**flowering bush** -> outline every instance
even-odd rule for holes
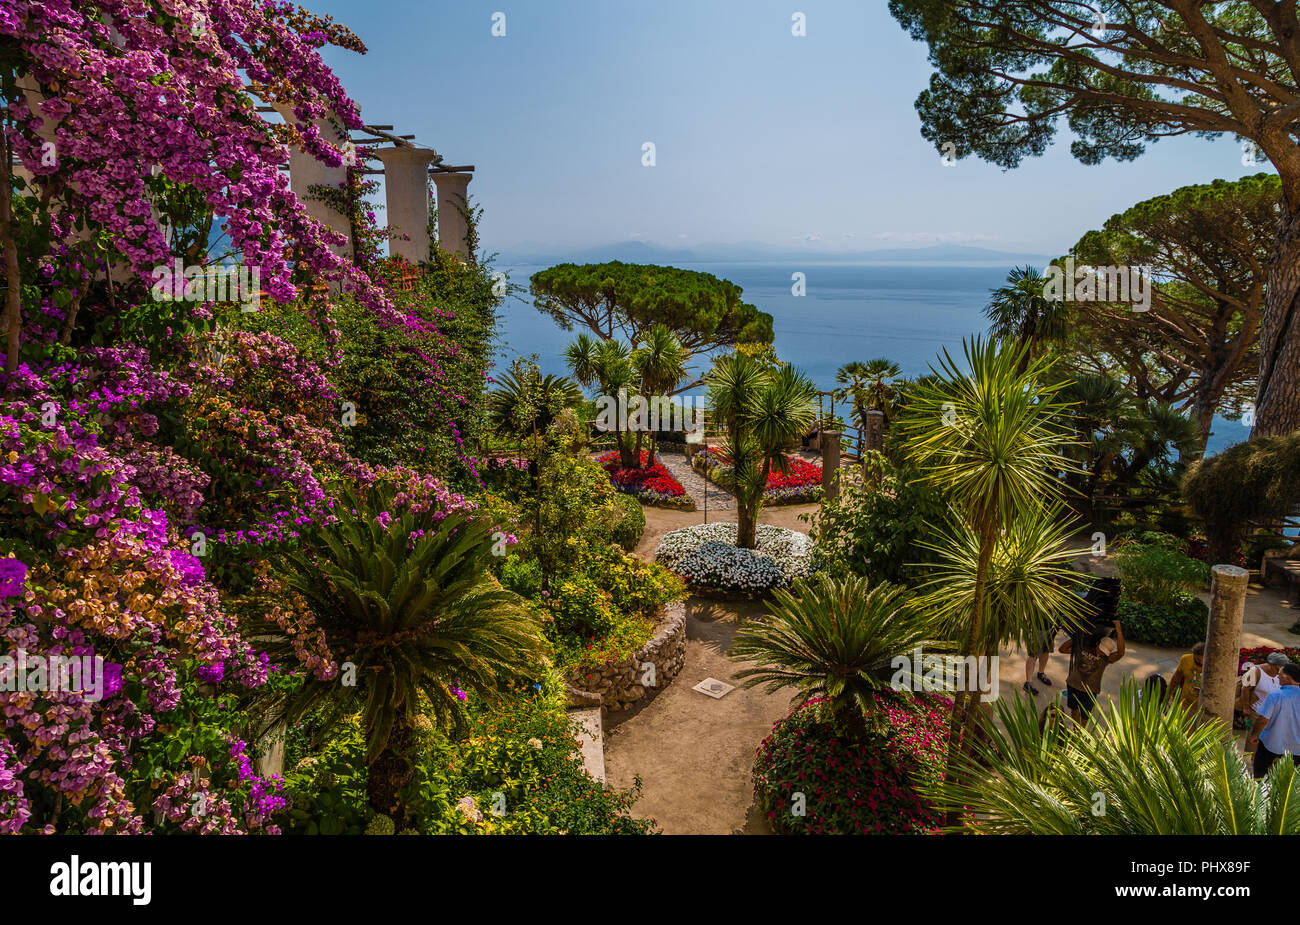
[[[774,469],[769,472],[763,497],[763,504],[779,505],[820,501],[824,494],[821,486],[822,468],[798,457],[786,456],[787,471],[786,475]],[[693,467],[721,486],[729,486],[731,478],[731,463],[718,449],[705,446],[696,451],[692,461]]]
[[[942,822],[942,815],[917,793],[914,782],[939,780],[944,766],[951,701],[941,698],[920,698],[918,712],[893,706],[879,708],[870,719],[870,742],[852,743],[828,723],[816,721],[816,699],[805,703],[780,722],[759,747],[754,766],[754,786],[757,803],[775,831],[781,834],[914,834],[935,832]]]
[[[621,491],[633,495],[646,504],[678,507],[689,501],[684,488],[668,471],[660,460],[651,461],[647,452],[642,450],[639,469],[621,469],[618,451],[611,451],[600,456],[598,462],[609,474],[611,482]]]
[[[804,533],[769,525],[759,525],[756,532],[757,548],[752,550],[735,547],[737,525],[728,522],[683,528],[666,534],[655,551],[655,561],[681,576],[692,588],[749,594],[762,594],[775,588],[782,588],[812,573],[813,543]]]

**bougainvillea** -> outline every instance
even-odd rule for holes
[[[432,319],[396,306],[384,283],[333,252],[341,239],[311,219],[282,173],[292,144],[337,167],[344,154],[321,138],[316,122],[332,113],[346,129],[361,127],[356,109],[318,54],[326,43],[364,50],[348,31],[279,0],[212,0],[196,5],[154,0],[13,0],[0,6],[0,47],[6,91],[0,128],[27,178],[11,177],[8,156],[0,167],[0,246],[19,250],[19,276],[8,275],[6,369],[0,381],[0,655],[94,664],[94,690],[0,672],[0,832],[274,832],[287,803],[279,781],[254,772],[256,718],[245,712],[250,691],[293,687],[306,671],[328,678],[339,668],[305,609],[271,579],[267,562],[317,519],[328,519],[339,488],[384,483],[395,488],[394,508],[443,513],[472,506],[426,470],[367,462],[350,453],[330,367],[343,351],[325,299],[300,300],[301,283],[335,282],[380,325],[418,334],[437,331]],[[245,266],[258,269],[264,295],[303,315],[330,350],[309,352],[290,339],[248,329],[236,305],[148,301],[151,271],[207,242],[215,220]],[[250,642],[271,632],[292,638],[296,663],[276,666]],[[447,338],[431,342],[418,360],[435,371],[458,347]],[[258,102],[273,102],[292,112],[297,128],[261,118]],[[192,221],[186,246],[164,233],[188,212]],[[447,404],[472,404],[454,382],[440,382]]]

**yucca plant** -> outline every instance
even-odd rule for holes
[[[356,684],[346,685],[347,675],[323,681],[309,674],[300,689],[276,705],[270,721],[293,723],[313,712],[327,729],[349,715],[359,712],[366,737],[370,804],[379,813],[392,814],[397,793],[411,780],[413,733],[423,704],[440,727],[458,734],[466,728],[463,712],[453,687],[492,700],[508,685],[534,676],[547,653],[537,620],[517,595],[501,589],[489,575],[493,527],[456,512],[437,522],[433,513],[380,516],[392,508],[392,494],[375,491],[365,498],[346,494],[335,505],[336,522],[316,529],[301,551],[286,554],[278,566],[283,585],[304,600],[339,666],[354,665]],[[270,648],[290,649],[288,639],[269,642]]]
[[[1223,736],[1225,730],[1217,723],[1201,724],[1192,712],[1165,705],[1156,697],[1140,696],[1135,684],[1128,682],[1104,712],[1104,722],[1078,727],[1068,721],[1041,727],[1032,703],[1021,698],[998,702],[998,721],[959,763],[957,774],[923,788],[924,796],[947,811],[968,815],[967,825],[984,834],[1222,835],[1245,834],[1300,834],[1300,777],[1291,761],[1277,761],[1264,781],[1253,781],[1242,755]]]
[[[930,622],[909,602],[910,590],[885,583],[869,589],[867,580],[858,576],[836,578],[822,573],[796,582],[792,589],[774,591],[769,618],[749,625],[736,638],[728,651],[729,657],[757,663],[736,673],[745,688],[763,685],[768,693],[791,687],[804,699],[820,697],[821,719],[832,722],[847,735],[865,740],[868,713],[882,702],[909,703],[921,668],[913,658],[916,649],[942,652],[947,647],[932,637]],[[895,686],[902,663],[907,684]]]
[[[985,609],[981,625],[981,637],[974,640],[973,652],[993,652],[1006,643],[1027,648],[1059,624],[1069,627],[1081,626],[1089,614],[1078,592],[1082,586],[1082,577],[1068,564],[1078,552],[1067,544],[1074,531],[1067,510],[1060,503],[1025,510],[996,537],[984,585]],[[937,561],[928,567],[929,578],[917,589],[923,594],[919,603],[934,615],[949,638],[964,638],[971,625],[980,556],[979,538],[967,523],[958,520],[947,525],[938,538],[918,543],[935,553]]]
[[[986,586],[999,535],[1061,491],[1060,473],[1071,467],[1062,454],[1069,443],[1069,433],[1061,419],[1066,406],[1055,397],[1063,384],[1045,380],[1050,365],[1046,359],[1025,360],[1026,347],[1000,349],[997,343],[977,337],[963,343],[965,367],[957,365],[945,348],[939,369],[914,384],[907,407],[895,426],[905,436],[907,451],[922,470],[922,477],[949,497],[956,514],[975,539],[975,559],[968,625],[956,635],[963,655],[988,657],[994,653],[988,646]],[[967,746],[971,691],[959,690],[956,697],[948,763],[952,768],[959,752]]]
[[[656,324],[641,334],[641,338],[632,356],[632,363],[638,377],[643,394],[650,396],[666,396],[671,394],[686,375],[685,365],[690,355],[669,327],[662,324]],[[658,449],[658,432],[651,434],[650,457],[653,461]],[[641,437],[638,433],[636,451],[639,460]]]
[[[787,452],[815,420],[815,388],[807,377],[787,365],[775,370],[766,369],[744,353],[735,353],[719,359],[707,378],[712,418],[723,425],[726,435],[722,452],[732,463],[731,489],[737,500],[737,547],[755,548],[757,519],[769,475],[773,468],[785,475],[788,470]]]

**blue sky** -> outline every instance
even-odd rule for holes
[[[505,252],[529,243],[574,248],[637,239],[675,247],[754,241],[805,253],[950,242],[1039,254],[1063,252],[1084,233],[1135,202],[1183,185],[1258,172],[1243,165],[1236,140],[1168,139],[1135,162],[1086,167],[1070,158],[1066,133],[1047,155],[1008,172],[970,158],[949,169],[921,135],[913,102],[930,77],[923,45],[910,41],[880,1],[657,0],[641,4],[619,0],[367,0],[305,0],[305,5],[349,25],[370,48],[365,57],[331,48],[326,56],[370,122],[393,125],[457,163],[477,166],[470,192],[486,211],[481,231],[486,249]],[[791,17],[796,10],[806,15],[807,37],[791,36]],[[642,167],[642,143],[656,144],[657,166]],[[506,36],[491,35],[495,12],[505,13]]]

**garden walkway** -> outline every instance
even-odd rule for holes
[[[636,775],[642,778],[643,792],[633,811],[639,816],[654,818],[667,834],[767,834],[766,823],[753,810],[751,771],[757,747],[793,706],[791,695],[736,688],[717,701],[691,689],[708,676],[738,686],[735,672],[746,665],[725,655],[744,620],[761,614],[763,606],[746,603],[723,604],[692,597],[687,602],[687,646],[684,666],[675,681],[641,706],[606,719],[604,759],[608,784],[630,788]],[[1300,646],[1300,638],[1287,630],[1300,616],[1300,607],[1290,606],[1282,592],[1251,585],[1248,596],[1241,646]],[[1116,694],[1124,678],[1144,679],[1156,671],[1169,678],[1183,651],[1129,643],[1126,656],[1104,675],[1103,693]],[[674,529],[703,522],[703,511],[687,512],[645,507],[646,530],[634,553],[649,560],[663,535]],[[999,662],[999,697],[1026,696],[1022,690],[1024,655],[1004,649]],[[806,532],[808,527],[797,516],[818,509],[810,504],[766,509],[760,521]],[[1036,702],[1039,709],[1061,690],[1068,667],[1068,657],[1054,654],[1046,671],[1054,686],[1040,689]],[[734,507],[715,516],[711,494],[709,521],[735,522]],[[1110,571],[1107,561],[1092,558],[1087,564],[1098,573]]]
[[[684,453],[671,449],[665,449],[659,453],[665,467],[686,491],[687,495],[695,501],[697,506],[702,510],[705,505],[707,491],[707,504],[710,511],[735,511],[735,499],[729,492],[707,480],[704,476],[692,468]]]

